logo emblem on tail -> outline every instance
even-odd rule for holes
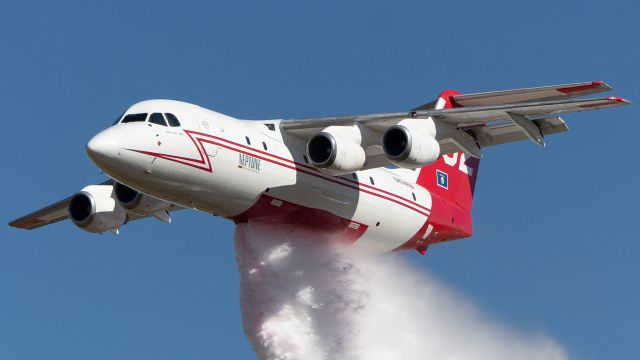
[[[448,174],[442,171],[438,170],[436,171],[437,181],[437,185],[443,188],[448,189]]]

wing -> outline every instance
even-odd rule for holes
[[[545,116],[587,111],[596,110],[630,104],[630,102],[619,97],[608,97],[604,98],[573,100],[561,100],[538,102],[528,102],[508,104],[502,104],[485,106],[463,107],[448,109],[420,111],[415,113],[417,117],[433,117],[444,121],[451,124],[460,125],[472,123],[485,123],[498,120],[509,119],[509,114],[518,114],[533,118]]]
[[[566,123],[555,115],[617,107],[630,104],[630,102],[619,97],[608,97],[585,99],[576,98],[611,90],[610,86],[600,81],[481,93],[448,95],[446,100],[451,103],[451,108],[438,108],[437,100],[406,112],[319,118],[282,120],[279,125],[283,131],[300,138],[307,139],[328,126],[359,124],[381,134],[389,127],[406,118],[429,118],[452,126],[459,130],[459,136],[452,137],[450,133],[437,139],[441,146],[443,154],[462,150],[478,157],[480,148],[526,139],[530,139],[539,144],[544,145],[543,136],[569,130]],[[379,159],[380,149],[370,151],[366,152],[376,158],[371,165],[382,166],[387,165]],[[469,148],[476,146],[461,146],[462,142],[478,144],[477,152]],[[457,141],[456,137],[469,139],[465,141]]]
[[[70,196],[62,200],[14,220],[9,223],[10,226],[23,229],[30,230],[34,229],[68,219],[68,211],[67,209],[72,196]],[[113,180],[107,180],[99,185],[108,185],[113,184]]]
[[[70,196],[66,198],[10,222],[9,225],[16,228],[30,230],[58,222],[69,218],[68,211],[69,202],[73,196]],[[127,212],[127,217],[128,221],[138,220],[143,218],[150,217]],[[166,211],[171,212],[183,209],[183,207],[173,204]],[[109,185],[113,184],[113,180],[107,180],[99,185]],[[168,222],[167,218],[157,217],[162,221]]]
[[[454,107],[486,106],[510,103],[559,100],[590,95],[611,90],[613,88],[601,81],[588,82],[530,88],[488,92],[472,94],[461,94],[453,95],[453,103]],[[420,110],[433,109],[431,102],[413,110],[415,111]]]
[[[71,197],[67,197],[67,198],[58,202],[19,218],[9,223],[10,226],[23,229],[31,230],[67,219],[68,215],[67,207]]]

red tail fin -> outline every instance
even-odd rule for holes
[[[479,167],[479,159],[466,155],[461,152],[441,156],[434,164],[421,168],[418,178],[417,183],[426,188],[431,192],[438,195],[443,199],[457,204],[465,210],[469,211],[472,206],[473,195]],[[459,107],[454,101],[453,96],[461,93],[453,90],[445,90],[439,96],[435,105],[436,109]]]

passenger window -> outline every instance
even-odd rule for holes
[[[415,193],[412,192],[412,196],[414,201],[417,201]]]
[[[375,185],[375,183],[372,177],[370,175],[369,180],[370,178],[370,183],[373,185]]]
[[[246,143],[249,145],[251,145],[251,143],[249,137],[245,136]]]
[[[167,125],[163,116],[161,113],[152,113],[149,119],[150,124],[151,123],[153,123],[158,125],[167,126]]]
[[[122,121],[122,123],[137,122],[143,122],[145,121],[147,117],[147,113],[141,113],[137,114],[130,114],[126,115]]]
[[[168,122],[171,127],[178,127],[181,125],[179,121],[176,116],[170,113],[165,113],[165,116]]]
[[[265,142],[262,142],[263,147],[266,152],[268,150],[267,146]]]

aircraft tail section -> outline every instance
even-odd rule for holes
[[[467,211],[471,209],[480,160],[462,152],[442,155],[434,164],[421,168],[418,176],[417,183],[442,199],[458,205],[463,209]],[[462,94],[454,90],[446,90],[441,92],[436,101],[432,106],[436,109],[444,109],[460,107],[454,100],[454,96]]]
[[[471,209],[479,165],[479,159],[466,155],[461,152],[441,156],[434,164],[421,168],[417,180],[417,184],[424,187],[433,194],[437,195],[442,199],[456,204],[466,211]]]

